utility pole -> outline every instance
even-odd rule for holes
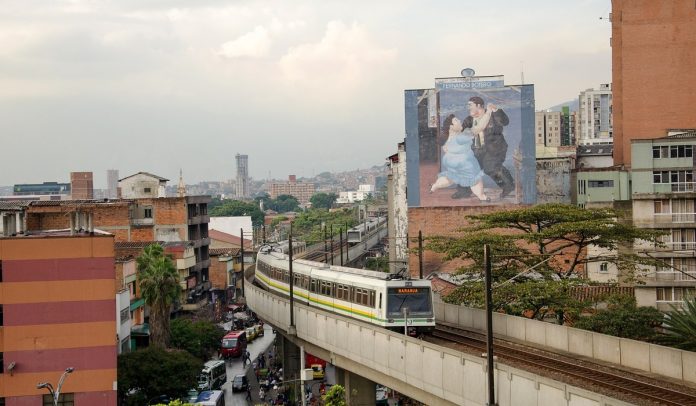
[[[419,230],[418,237],[418,245],[419,267],[419,273],[420,279],[423,279],[423,241],[422,232],[423,231]]]
[[[293,239],[292,230],[292,222],[290,222],[289,235],[288,249],[289,263],[289,293],[290,315],[290,327],[294,328],[294,291],[293,260],[293,254],[292,237]]]
[[[245,269],[244,254],[245,256],[244,249],[244,232],[243,228],[240,228],[240,248],[241,262],[242,284],[242,297],[246,298],[245,297]]]
[[[340,247],[340,265],[342,266],[344,265],[343,256],[343,232],[342,228],[339,228]]]
[[[331,254],[330,261],[331,265],[334,265],[334,260],[333,241],[333,224],[330,224],[330,231],[329,236],[330,234],[330,240]]]
[[[324,263],[328,263],[328,251],[327,242],[326,229],[326,225],[323,221],[322,223],[322,225],[323,233],[322,231],[324,242]]]
[[[493,344],[492,296],[492,284],[491,267],[490,248],[488,244],[484,244],[484,251],[485,277],[486,319],[486,337],[487,359],[488,402],[487,406],[497,406],[495,399],[494,365]]]

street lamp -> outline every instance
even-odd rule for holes
[[[57,406],[60,393],[62,386],[68,374],[72,373],[75,369],[72,367],[67,367],[63,373],[60,378],[56,389],[54,389],[51,383],[47,382],[41,382],[37,384],[37,389],[42,389],[46,388],[49,392],[53,400],[53,405]]]

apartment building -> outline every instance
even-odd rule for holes
[[[0,237],[0,287],[3,293],[0,299],[1,321],[0,360],[0,402],[10,405],[43,405],[54,404],[46,388],[37,388],[38,383],[47,382],[56,386],[62,374],[67,373],[58,404],[81,406],[102,405],[116,405],[117,357],[117,313],[115,296],[114,251],[114,237],[105,233],[93,232],[72,233],[68,231],[39,231],[13,237]]]
[[[613,118],[612,93],[611,84],[601,84],[599,90],[592,89],[588,89],[580,93],[579,98],[579,107],[577,123],[577,145],[613,144]]]
[[[289,175],[288,181],[284,182],[273,182],[268,184],[268,191],[271,199],[275,199],[281,195],[289,195],[295,197],[301,205],[307,205],[315,192],[315,183],[298,182],[295,175]]]
[[[670,310],[670,304],[680,305],[684,299],[696,297],[696,191],[694,177],[694,153],[696,149],[696,131],[650,140],[632,140],[632,151],[633,162],[631,170],[633,223],[638,227],[656,229],[666,233],[662,238],[663,247],[657,247],[637,244],[636,250],[659,260],[660,265],[648,270],[643,277],[644,284],[635,286],[635,293],[639,305],[654,306],[661,310]]]

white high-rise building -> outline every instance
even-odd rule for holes
[[[107,198],[114,199],[118,198],[118,194],[117,190],[118,188],[119,174],[118,170],[114,169],[107,169]]]
[[[579,98],[579,103],[577,137],[577,145],[613,144],[612,90],[610,84],[601,84],[599,90],[589,89],[580,93]]]
[[[236,165],[237,169],[236,186],[236,198],[245,198],[249,197],[249,188],[248,165],[248,155],[236,154]]]

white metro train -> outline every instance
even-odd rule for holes
[[[386,223],[386,217],[371,217],[364,222],[359,224],[352,228],[347,231],[347,240],[349,244],[356,244],[361,242],[367,237],[376,229]]]
[[[363,321],[402,333],[407,326],[408,335],[415,336],[431,331],[435,325],[431,281],[403,279],[394,275],[380,272],[336,266],[305,260],[293,260],[293,295],[295,300],[331,312]],[[270,244],[259,248],[255,273],[255,281],[265,289],[285,296],[289,296],[289,258]]]

